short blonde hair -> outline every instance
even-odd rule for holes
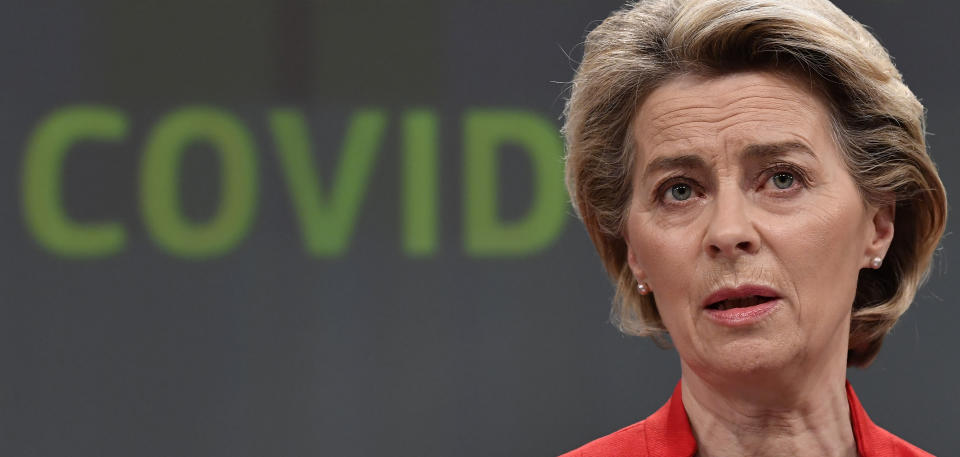
[[[876,357],[885,336],[909,306],[929,271],[930,261],[945,227],[947,210],[945,190],[925,147],[925,109],[906,86],[882,45],[861,25],[826,0],[652,0],[633,3],[616,12],[587,35],[583,60],[577,71],[565,109],[566,177],[570,197],[618,290],[611,317],[624,333],[660,337],[666,333],[653,296],[639,294],[627,262],[627,247],[622,235],[630,199],[634,152],[628,128],[645,96],[664,82],[683,74],[717,75],[748,70],[772,70],[803,78],[829,105],[835,137],[866,205],[895,205],[895,235],[881,269],[861,269],[853,305],[847,365],[866,366]]]

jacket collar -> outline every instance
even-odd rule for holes
[[[852,425],[859,455],[863,457],[867,457],[891,455],[895,446],[893,435],[872,422],[862,406],[849,381],[845,384]]]
[[[678,382],[669,401],[645,421],[645,430],[648,455],[659,457],[691,457],[696,453],[697,445],[682,400],[681,382]],[[849,382],[846,382],[846,391],[852,426],[859,456],[866,457],[885,455],[892,445],[890,434],[872,422],[866,413]]]
[[[682,401],[681,382],[678,382],[671,397],[666,404],[646,419],[644,428],[646,434],[647,452],[650,457],[690,457],[694,455],[697,448],[695,439],[686,413]]]

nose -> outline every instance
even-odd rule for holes
[[[730,188],[717,192],[703,244],[706,252],[711,258],[722,257],[733,259],[745,254],[754,254],[760,249],[760,238],[753,221],[749,215],[749,203],[746,197],[739,189]]]

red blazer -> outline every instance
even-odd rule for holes
[[[589,443],[559,457],[692,457],[696,452],[697,446],[682,402],[680,382],[678,383],[669,401],[657,411],[644,420]],[[860,457],[894,457],[933,456],[914,446],[876,425],[870,420],[848,381],[846,388],[852,424],[858,452]]]

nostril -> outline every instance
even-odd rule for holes
[[[719,255],[738,255],[738,253],[753,253],[756,247],[755,243],[751,241],[742,241],[729,245],[725,245],[710,243],[708,248],[710,255],[716,256]]]

